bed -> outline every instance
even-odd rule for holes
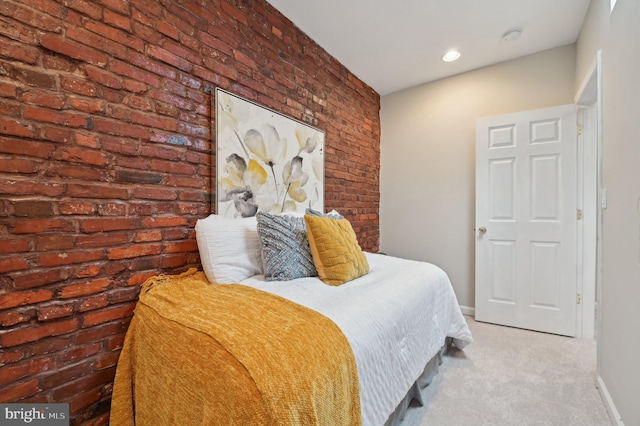
[[[356,238],[347,220],[338,216],[306,215],[302,218],[268,215],[268,230],[276,235],[275,249],[264,242],[266,217],[243,219],[220,218],[214,215],[197,223],[196,232],[204,271],[156,277],[145,283],[119,362],[113,394],[111,424],[292,424],[390,425],[399,423],[411,398],[421,399],[419,389],[428,383],[450,344],[462,349],[473,340],[446,273],[436,265],[378,254],[361,252],[354,259],[342,252],[341,262],[356,266],[355,279],[347,274],[346,281],[331,285],[332,268],[315,253],[325,238],[330,250],[342,250]],[[338,222],[346,230],[347,240],[322,226],[336,227]],[[318,276],[305,272],[303,264],[313,262]],[[314,225],[321,224],[321,233],[316,235]],[[287,277],[273,272],[285,268]],[[344,273],[344,265],[339,265],[338,276]],[[283,238],[278,228],[292,238]]]

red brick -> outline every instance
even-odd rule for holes
[[[101,250],[93,250],[95,251],[72,252],[64,252],[38,255],[38,261],[41,266],[48,267],[59,266],[94,261],[102,258],[103,254]]]
[[[227,14],[246,26],[248,25],[248,21],[245,13],[240,10],[229,3],[225,1],[220,2],[222,10],[226,12]]]
[[[171,227],[184,225],[187,223],[186,218],[178,216],[174,216],[170,217],[153,217],[143,218],[142,223],[143,227],[147,228],[164,227]]]
[[[70,274],[67,268],[55,268],[57,269],[45,270],[39,270],[26,273],[22,273],[13,277],[14,285],[16,289],[24,289],[38,287],[48,284],[55,283],[67,279]]]
[[[69,403],[69,409],[72,414],[100,400],[103,394],[97,389],[93,389],[88,391],[80,393],[72,397]]]
[[[175,269],[187,265],[188,261],[184,254],[179,254],[167,255],[162,257],[160,267],[163,269]]]
[[[74,59],[64,56],[52,53],[48,53],[42,56],[42,65],[45,69],[50,70],[54,70],[59,71],[62,73],[79,73],[80,71],[79,67],[80,63]],[[61,74],[58,76],[60,81],[64,78],[65,74]],[[33,0],[36,1],[51,1],[49,0]]]
[[[114,289],[109,292],[109,300],[110,304],[117,304],[125,302],[134,301],[138,296],[139,292],[139,288],[136,286],[128,286],[130,287],[125,287]]]
[[[161,241],[162,239],[162,233],[158,230],[152,230],[148,231],[143,231],[136,233],[135,237],[134,238],[134,242],[142,242],[157,241]]]
[[[96,248],[120,245],[130,242],[130,237],[128,233],[118,233],[110,232],[107,234],[99,233],[100,234],[86,235],[81,235],[77,237],[76,243],[76,247],[81,248]],[[102,231],[94,231],[98,232]]]
[[[32,343],[29,347],[30,352],[30,356],[35,356],[47,354],[52,354],[60,351],[72,345],[71,334],[66,336],[46,337],[39,341]]]
[[[110,308],[98,311],[93,311],[84,315],[83,322],[83,326],[86,327],[132,316],[136,303],[128,303],[128,304],[114,308]]]
[[[186,110],[193,110],[194,108],[192,104],[190,104],[188,99],[186,99],[187,93],[186,87],[180,84],[167,82],[162,90],[154,90],[149,92],[149,95],[154,99],[180,108]]]
[[[55,336],[67,333],[78,328],[78,319],[76,318],[39,325],[30,325],[29,327],[10,330],[0,336],[0,344],[4,347],[11,347],[30,342],[34,342],[49,336]]]
[[[196,172],[194,165],[181,162],[171,161],[167,161],[156,159],[151,159],[151,169],[158,171],[170,172],[172,174],[177,174],[194,175]]]
[[[130,285],[139,285],[143,283],[149,278],[158,274],[155,272],[145,272],[143,273],[135,274],[128,280],[127,284]]]
[[[145,257],[138,257],[129,259],[127,269],[130,271],[140,271],[157,270],[160,268],[160,264],[161,256],[147,256]]]
[[[134,93],[141,94],[147,91],[148,88],[146,84],[144,83],[129,79],[123,79],[123,85],[124,89]]]
[[[158,244],[138,244],[123,248],[114,248],[107,250],[108,258],[112,260],[129,258],[152,255],[156,255],[160,253],[162,247]]]
[[[51,125],[44,123],[34,123],[34,129],[36,129],[36,136],[41,139],[45,140],[49,142],[67,143],[72,138],[72,134],[71,130]]]
[[[180,31],[174,26],[167,22],[161,21],[156,22],[156,27],[159,32],[175,40],[178,40],[179,38]]]
[[[0,273],[3,273],[15,271],[26,270],[28,266],[27,262],[21,257],[12,257],[0,259]]]
[[[121,122],[114,120],[102,118],[96,118],[94,121],[94,128],[96,131],[103,132],[110,134],[143,139],[149,139],[150,134],[148,129],[142,127],[129,125],[125,125]]]
[[[188,34],[192,34],[194,31],[194,27],[202,30],[206,28],[207,22],[203,17],[204,13],[195,13],[184,8],[177,4],[173,3],[167,6],[167,10],[171,13],[167,13],[167,19],[172,20],[175,24],[179,25],[182,31]]]
[[[102,36],[108,40],[108,44],[113,46],[104,50],[115,54],[113,55],[123,59],[127,56],[117,50],[122,45],[129,47],[136,51],[141,52],[144,50],[144,41],[135,37],[130,34],[131,22],[129,18],[118,15],[105,10],[105,23],[92,21],[86,23],[85,27],[90,31]],[[118,26],[128,31],[123,31],[113,26]],[[98,44],[93,47],[99,48]],[[113,21],[108,23],[107,19]]]
[[[82,301],[79,310],[80,312],[84,312],[97,309],[104,307],[108,305],[108,296],[105,294],[101,294],[101,295],[90,297]]]
[[[132,190],[132,197],[139,199],[162,200],[177,200],[177,194],[175,190],[168,189],[164,189],[146,188],[137,187]]]
[[[16,19],[26,23],[33,27],[40,28],[47,31],[60,31],[61,27],[59,22],[46,15],[26,8],[21,5],[13,4],[6,2],[0,3],[0,13],[6,16],[10,16]]]
[[[176,160],[180,159],[180,151],[175,149],[160,146],[152,145],[144,145],[141,149],[141,154],[147,157],[154,157],[163,159],[168,160]]]
[[[16,362],[24,358],[24,354],[22,350],[4,350],[0,352],[0,365],[4,365]]]
[[[127,270],[132,270],[130,261],[124,261],[121,260],[117,261],[111,261],[105,264],[103,268],[103,273],[110,276],[114,276],[119,274]]]
[[[119,218],[101,218],[97,219],[87,219],[81,222],[81,227],[84,232],[101,232],[119,230],[126,230],[135,229],[139,227],[137,219]]]
[[[94,205],[89,202],[79,202],[63,202],[59,203],[59,210],[61,214],[68,215],[88,215],[94,213]]]
[[[42,306],[38,307],[37,312],[37,317],[38,321],[48,321],[65,317],[73,315],[73,304],[51,304],[53,305]]]
[[[38,236],[36,239],[36,243],[35,247],[36,251],[40,252],[45,251],[54,250],[73,249],[75,241],[75,237],[71,235],[65,234],[56,234],[54,235],[50,235]]]
[[[190,68],[194,65],[200,65],[202,60],[201,57],[197,51],[197,46],[195,51],[188,48],[187,47],[183,40],[193,40],[186,36],[183,36],[181,40],[177,43],[171,41],[167,41],[162,45],[164,49],[180,58],[184,59],[190,64]]]
[[[86,374],[80,378],[74,381],[57,388],[52,393],[53,400],[60,401],[68,401],[83,390],[95,388],[112,382],[115,375],[115,368],[111,368],[88,374]]]
[[[95,343],[78,347],[78,345],[66,351],[63,356],[63,360],[67,362],[74,362],[86,358],[99,352],[102,348],[102,343],[97,342]]]
[[[166,241],[185,240],[190,240],[195,242],[195,232],[189,229],[185,228],[172,228],[164,230],[163,234]]]
[[[3,390],[0,394],[0,403],[16,402],[29,396],[36,394],[40,389],[38,384],[38,380],[33,379],[26,382],[20,383],[3,388]]]
[[[129,17],[125,16],[112,12],[109,10],[104,10],[104,22],[126,30],[131,32],[131,21]]]
[[[65,220],[56,219],[50,218],[52,219],[37,219],[19,220],[14,223],[14,233],[19,234],[24,234],[39,233],[51,231],[65,231],[69,232],[73,230],[73,224]]]
[[[96,184],[92,185],[72,184],[68,184],[66,194],[72,197],[92,198],[128,199],[128,190],[111,186]]]
[[[122,86],[120,78],[119,78],[108,72],[96,67],[86,67],[87,77],[92,81],[105,86],[116,89],[120,89]]]
[[[36,291],[12,292],[4,295],[0,295],[0,310],[20,306],[27,305],[49,300],[52,298],[53,294],[51,290],[38,290]]]
[[[79,12],[87,15],[94,19],[101,19],[102,15],[102,9],[99,5],[88,2],[81,0],[67,0],[65,3],[66,6]]]
[[[6,98],[17,98],[17,89],[16,85],[8,82],[0,82],[0,96]]]
[[[14,238],[0,237],[0,254],[7,253],[16,253],[28,251],[30,247],[29,240],[25,239]]]
[[[50,50],[72,58],[85,61],[91,64],[103,67],[107,64],[108,56],[92,48],[87,47],[78,43],[72,42],[52,33],[46,33],[42,35],[40,42],[42,46]],[[86,3],[88,2],[80,1],[80,3]]]
[[[130,12],[130,4],[128,0],[101,0],[101,4],[112,10],[127,16]]]
[[[88,117],[71,112],[64,111],[59,111],[33,106],[26,106],[23,112],[24,118],[40,121],[48,122],[73,127],[88,127]]]
[[[105,154],[101,152],[80,148],[69,147],[59,152],[56,157],[62,160],[81,163],[95,165],[99,166],[103,166],[107,164],[107,158]]]
[[[67,285],[63,287],[60,292],[60,298],[75,298],[79,296],[82,296],[101,292],[107,289],[111,284],[110,278],[100,278],[95,280],[81,283],[77,284]]]
[[[93,361],[85,361],[72,365],[57,369],[56,374],[47,376],[42,379],[42,385],[44,389],[50,389],[58,387],[63,384],[79,378],[87,374],[87,372],[92,370]],[[67,346],[63,346],[58,349],[61,349],[68,347],[69,342],[66,342]]]
[[[198,204],[184,203],[178,203],[178,209],[180,214],[193,215],[199,215],[201,212],[201,208],[202,206]]]
[[[177,125],[176,120],[171,118],[159,116],[154,116],[148,113],[133,111],[131,114],[130,118],[133,123],[139,124],[150,127],[157,128],[173,132],[177,131]]]
[[[94,277],[98,275],[101,271],[102,270],[101,266],[94,264],[92,264],[81,269],[76,272],[75,275],[78,278],[85,278]]]
[[[33,90],[22,93],[19,99],[20,101],[45,107],[55,109],[60,109],[64,106],[65,102],[65,96],[58,94],[50,93],[43,91]]]
[[[35,173],[38,171],[42,164],[31,160],[23,159],[6,159],[0,158],[0,172],[12,173],[25,174],[30,174]]]
[[[158,69],[158,67],[151,67],[152,61],[142,55],[138,58],[137,63],[131,64],[119,61],[111,61],[109,64],[108,69],[113,72],[133,79],[153,87],[159,87],[161,83],[160,77],[145,70]],[[165,75],[165,77],[171,78],[171,75]]]
[[[106,216],[126,216],[128,205],[121,203],[102,203],[98,205],[98,214]]]
[[[0,117],[0,133],[6,135],[10,135],[24,137],[33,137],[33,132],[28,123],[26,122]]]
[[[102,369],[114,366],[116,365],[119,359],[120,352],[118,351],[102,354],[98,360],[96,366],[97,369]],[[120,349],[121,346],[117,348]]]
[[[46,217],[54,215],[54,203],[50,201],[40,200],[18,200],[13,203],[14,205],[14,215],[22,217]]]
[[[30,320],[31,316],[25,312],[17,311],[5,311],[0,313],[0,326],[7,327],[26,322]],[[2,363],[0,359],[0,366]]]
[[[69,98],[68,101],[69,105],[75,110],[91,114],[96,113],[104,113],[106,109],[105,101],[97,99],[89,99]]]
[[[25,377],[34,375],[41,372],[50,370],[53,366],[53,360],[50,358],[42,358],[35,360],[31,359],[27,361],[0,369],[0,385],[13,382]]]
[[[91,82],[87,81],[83,78],[66,76],[61,79],[61,86],[65,89],[77,94],[88,96],[95,96],[97,92],[96,85]]]
[[[95,341],[98,341],[116,334],[126,332],[127,329],[130,322],[130,318],[126,318],[116,322],[107,323],[84,329],[75,334],[76,344],[82,344]]]
[[[59,184],[38,182],[9,180],[0,178],[0,193],[19,195],[43,195],[55,197],[61,195],[64,190],[64,186]]]
[[[97,412],[94,417],[87,421],[82,423],[82,426],[108,426],[109,424],[110,413],[108,412]]]
[[[202,188],[206,186],[206,180],[202,178],[198,177],[176,176],[170,176],[166,181],[167,186],[179,187]]]
[[[165,244],[165,248],[164,253],[180,253],[194,251],[198,250],[197,244],[195,240],[185,241],[170,243]]]
[[[77,145],[92,148],[98,148],[99,146],[98,139],[96,135],[87,135],[79,133],[75,132],[77,133],[74,133],[75,139]]]

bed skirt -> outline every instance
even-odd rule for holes
[[[423,406],[424,402],[422,398],[421,390],[430,384],[433,378],[439,371],[439,367],[442,363],[442,358],[448,352],[453,340],[451,337],[447,337],[445,343],[437,353],[427,363],[422,373],[416,380],[400,403],[384,424],[384,426],[396,426],[400,425],[404,418],[407,410],[412,400],[416,400],[419,406]]]

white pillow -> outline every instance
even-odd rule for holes
[[[197,243],[204,272],[207,278],[211,283],[226,284],[236,283],[257,274],[262,274],[261,244],[257,230],[257,221],[255,217],[245,218],[230,218],[213,214],[206,218],[198,220],[195,227]]]

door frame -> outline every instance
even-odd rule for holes
[[[581,307],[577,312],[577,338],[594,339],[599,335],[599,311],[601,276],[601,243],[602,171],[602,55],[600,50],[577,92],[573,102],[578,106],[578,123],[582,130],[578,138],[578,207],[583,213],[583,219],[578,222],[578,244],[577,263],[578,279],[577,286],[581,299]]]

